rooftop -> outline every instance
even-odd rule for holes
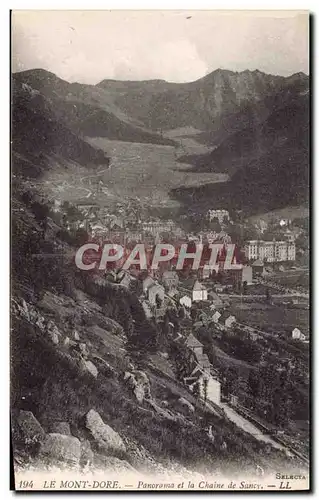
[[[203,347],[203,344],[196,338],[195,338],[193,334],[190,334],[187,339],[187,341],[186,343],[188,347]]]

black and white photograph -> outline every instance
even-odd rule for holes
[[[156,492],[171,491],[216,492],[309,491],[311,483],[311,420],[310,221],[310,13],[302,10],[12,10],[11,15],[11,170],[10,187],[11,245],[10,294],[10,418],[14,487],[18,491]]]

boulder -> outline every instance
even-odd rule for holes
[[[141,371],[136,370],[132,372],[125,372],[124,379],[132,390],[138,402],[141,403],[146,399],[151,399],[150,384],[149,379],[145,373]]]
[[[104,423],[101,417],[98,412],[92,409],[85,415],[85,423],[86,427],[90,432],[99,450],[106,453],[117,452],[125,452],[126,450],[125,444],[119,434],[113,430],[110,426]]]
[[[86,343],[79,343],[78,345],[78,349],[82,356],[85,357],[89,354],[88,349]]]
[[[57,462],[63,462],[70,465],[78,465],[80,461],[81,455],[81,444],[79,440],[75,437],[71,436],[63,435],[59,433],[51,433],[47,434],[43,442],[41,443],[39,453],[39,457],[46,460],[51,463]]]
[[[78,332],[76,332],[78,331],[74,329],[73,332],[73,339],[76,341],[80,341],[80,337]]]
[[[50,432],[52,433],[56,433],[64,435],[71,435],[70,424],[67,422],[53,422],[50,426]]]
[[[30,444],[42,441],[45,436],[45,432],[40,424],[31,411],[27,411],[21,410],[17,418],[18,427],[21,433],[22,438],[26,444]]]
[[[53,343],[57,345],[59,342],[61,335],[60,331],[58,329],[52,320],[51,319],[48,323],[47,328],[47,332],[48,336]]]
[[[45,329],[45,320],[43,316],[39,315],[38,315],[35,323],[37,327],[38,326],[42,331]]]
[[[51,340],[53,344],[58,345],[59,343],[59,337],[56,333],[52,332],[48,332],[48,336],[50,340]]]
[[[189,411],[189,412],[194,413],[195,409],[193,405],[187,400],[185,398],[181,397],[178,401],[179,405],[183,407]]]
[[[98,371],[96,367],[91,361],[87,360],[85,360],[84,363],[88,372],[90,372],[96,379],[98,375]]]
[[[154,401],[150,400],[147,400],[147,402],[155,411],[158,415],[165,419],[173,421],[177,421],[177,417],[169,410],[161,407]]]

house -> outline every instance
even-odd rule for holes
[[[227,329],[232,327],[236,322],[236,320],[235,316],[231,315],[228,314],[230,313],[224,312],[223,313],[219,319],[219,323],[223,325]]]
[[[204,267],[200,267],[199,272],[199,277],[202,279],[207,279],[209,278],[211,274],[211,270],[206,268],[203,266]]]
[[[207,354],[201,354],[203,355],[198,355],[197,358],[198,364],[202,367],[204,371],[210,372],[211,363],[210,362]]]
[[[225,320],[224,324],[226,328],[230,328],[236,323],[236,319],[235,316],[231,315]]]
[[[254,261],[252,265],[252,270],[253,278],[256,278],[254,277],[259,276],[263,275],[264,271],[264,266],[263,262],[259,259],[258,259]]]
[[[252,266],[243,266],[242,271],[242,283],[246,282],[248,286],[252,284],[253,275],[253,271]]]
[[[110,229],[113,231],[117,231],[124,228],[124,224],[123,219],[121,219],[118,217],[114,217],[110,222]]]
[[[203,285],[197,280],[196,280],[193,287],[192,293],[192,297],[193,301],[198,301],[207,300],[208,295],[207,288]]]
[[[184,306],[188,308],[191,308],[192,304],[192,300],[189,296],[185,295],[184,296],[180,298],[179,303]]]
[[[147,290],[152,286],[155,284],[155,280],[150,276],[148,276],[143,280],[142,284],[143,288],[143,293],[146,294]]]
[[[194,353],[197,359],[198,356],[203,356],[203,344],[192,334],[190,334],[187,339],[186,344],[186,346],[190,348]]]
[[[215,323],[218,323],[219,322],[219,318],[222,316],[220,312],[219,311],[215,311],[212,317],[212,321]]]
[[[170,271],[168,270],[164,272],[162,276],[162,282],[166,290],[170,291],[170,290],[178,288],[177,287],[179,282],[179,278],[177,272],[175,271]]]
[[[250,340],[254,342],[261,338],[262,337],[255,332],[249,332],[249,336]]]
[[[163,286],[156,283],[152,284],[147,290],[147,296],[150,304],[154,306],[157,306],[157,301],[160,300],[161,304],[163,304],[165,293],[164,288]]]
[[[129,273],[124,271],[120,271],[117,276],[117,282],[123,286],[124,286],[129,289],[131,282],[135,280]]]
[[[299,340],[304,341],[306,340],[306,336],[297,328],[293,328],[295,329],[292,332],[292,338],[295,340]]]
[[[223,306],[223,302],[221,298],[218,296],[216,292],[212,291],[211,291],[209,295],[210,300],[212,305],[211,307],[211,309],[213,305],[213,307],[217,309],[218,308]]]

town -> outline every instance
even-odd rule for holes
[[[137,205],[119,203],[111,210],[92,202],[68,203],[55,202],[51,208],[52,219],[64,224],[65,230],[76,237],[84,248],[106,244],[131,250],[136,246],[146,248],[145,265],[141,265],[140,256],[127,267],[122,266],[128,256],[109,254],[107,265],[90,271],[96,274],[98,279],[132,291],[141,303],[147,319],[155,325],[163,342],[163,356],[173,357],[177,366],[177,379],[206,406],[215,411],[223,410],[232,421],[261,440],[281,449],[291,450],[304,459],[308,454],[304,426],[297,426],[308,419],[308,400],[304,394],[309,382],[308,368],[310,339],[308,322],[309,300],[307,280],[308,272],[304,257],[308,235],[304,220],[273,219],[267,224],[263,219],[254,223],[239,219],[237,214],[230,215],[226,209],[209,210],[199,230],[186,231],[183,216],[176,221],[155,217],[146,217]],[[210,254],[203,252],[195,266],[196,244],[203,250],[206,246],[216,250],[213,269],[208,265]],[[150,256],[157,245],[165,251],[153,267]],[[186,249],[182,266],[178,266],[178,250],[184,245]],[[227,247],[232,247],[231,265],[226,265]]]

